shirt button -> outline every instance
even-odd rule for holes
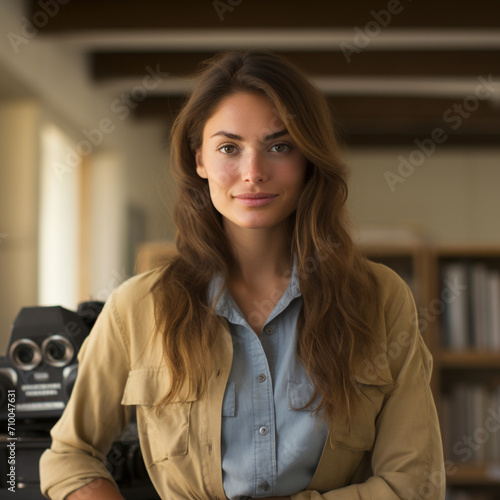
[[[273,334],[274,332],[274,327],[270,325],[269,325],[265,327],[264,331],[269,335]]]
[[[259,488],[260,490],[265,492],[270,490],[270,486],[269,482],[265,481],[264,480],[261,484],[260,482]]]
[[[264,374],[259,374],[257,378],[258,382],[264,382],[266,379],[266,375]]]
[[[259,429],[259,433],[262,435],[264,435],[268,434],[269,430],[267,427],[263,426]]]

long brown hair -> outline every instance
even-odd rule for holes
[[[186,381],[199,395],[205,390],[211,369],[210,354],[215,338],[220,333],[221,322],[208,299],[207,289],[214,276],[219,275],[227,282],[234,264],[234,259],[218,213],[211,202],[206,180],[196,174],[195,150],[201,146],[204,124],[224,98],[239,91],[255,92],[268,98],[307,161],[306,183],[295,213],[291,218],[290,250],[296,261],[303,305],[298,325],[297,354],[321,398],[319,410],[331,423],[337,414],[350,416],[352,403],[357,393],[353,370],[356,361],[370,352],[374,345],[374,326],[378,320],[378,292],[375,278],[350,237],[346,213],[348,171],[340,159],[339,146],[334,132],[331,112],[324,96],[291,64],[275,55],[259,52],[232,52],[217,56],[206,63],[197,85],[175,121],[172,129],[171,164],[178,189],[174,218],[177,229],[176,243],[180,254],[167,265],[153,288],[158,335],[162,336],[164,360],[172,376],[172,387],[157,406],[173,401]]]

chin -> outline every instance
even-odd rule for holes
[[[277,227],[283,222],[269,221],[249,221],[245,222],[237,223],[235,225],[243,229],[252,229],[257,230],[272,229]]]

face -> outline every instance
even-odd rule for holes
[[[305,182],[306,159],[292,139],[273,105],[265,97],[249,93],[237,93],[224,99],[206,123],[203,132],[202,145],[196,153],[197,172],[200,177],[207,179],[212,202],[218,212],[222,215],[225,228],[262,229],[271,229],[285,222],[295,210]]]

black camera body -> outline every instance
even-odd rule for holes
[[[79,304],[77,312],[59,306],[49,307],[23,307],[13,322],[6,356],[0,356],[0,497],[8,492],[9,450],[6,445],[15,442],[16,454],[16,492],[22,498],[43,499],[39,489],[39,461],[41,455],[51,444],[49,431],[61,415],[68,402],[77,375],[78,365],[78,351],[94,324],[104,304],[92,301]],[[119,486],[123,496],[127,499],[160,500],[147,474],[140,448],[134,414],[125,433],[115,441],[107,457],[106,466]],[[16,441],[9,441],[14,433]]]
[[[77,355],[83,341],[91,330],[89,315],[85,316],[80,312],[71,311],[60,306],[52,307],[26,307],[21,309],[13,324],[6,357],[0,358],[0,422],[6,419],[8,406],[7,397],[10,391],[15,390],[16,408],[16,421],[21,422],[32,419],[56,419],[60,417],[66,405],[76,378],[78,366]]]

